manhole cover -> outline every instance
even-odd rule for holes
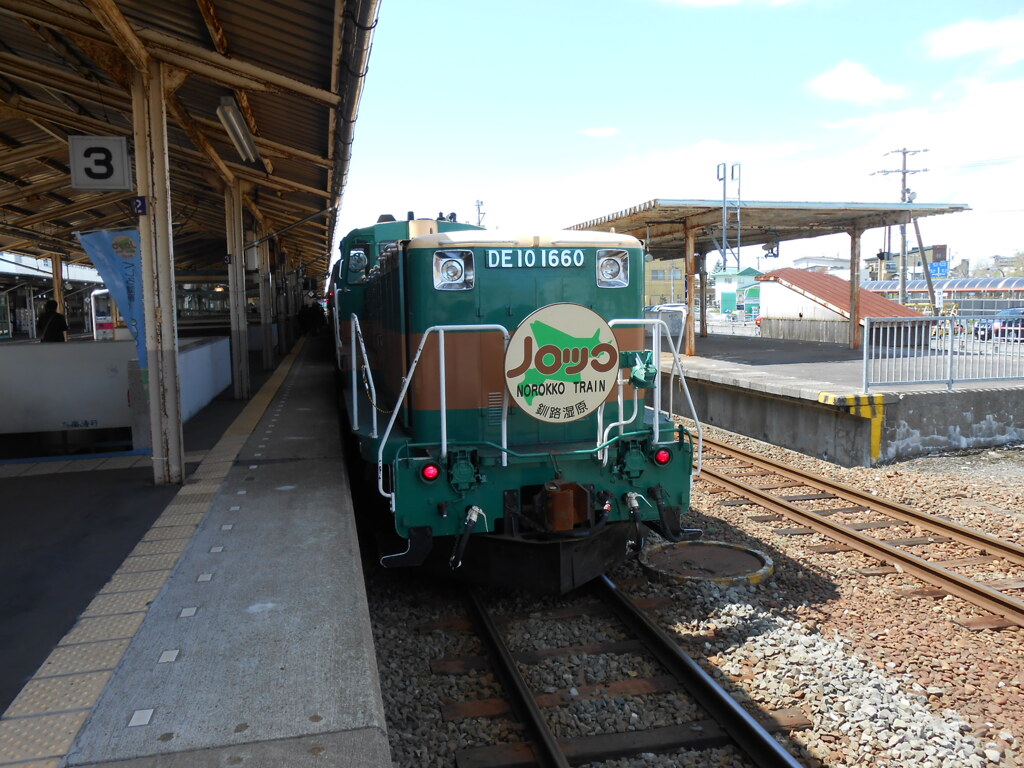
[[[704,580],[726,585],[742,584],[758,584],[773,573],[774,567],[770,558],[762,552],[732,544],[714,541],[694,541],[663,544],[644,550],[640,556],[641,563],[654,577],[672,581]]]

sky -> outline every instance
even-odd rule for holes
[[[651,199],[723,199],[718,164],[739,164],[740,186],[730,181],[726,194],[749,201],[900,202],[901,174],[902,155],[895,150],[909,149],[907,185],[919,203],[964,203],[971,211],[921,219],[924,244],[948,244],[953,263],[1024,251],[1024,16],[1021,0],[417,0],[382,0],[356,127],[351,166],[340,214],[341,233],[374,222],[380,214],[427,216],[455,212],[459,220],[477,224],[477,201],[482,201],[484,227],[517,232],[566,227],[626,209]],[[803,256],[849,256],[849,237],[844,235],[781,243],[779,260],[766,261],[759,246],[742,251],[741,266],[782,267]],[[864,253],[883,248],[884,229],[865,234]],[[899,251],[899,231],[893,231],[892,249]]]

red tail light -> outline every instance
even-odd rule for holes
[[[653,455],[653,459],[656,464],[660,466],[666,466],[672,459],[673,454],[669,449],[662,448],[655,451]]]
[[[431,462],[424,465],[421,469],[421,475],[422,479],[428,482],[433,482],[440,476],[441,472],[440,466],[435,463]]]

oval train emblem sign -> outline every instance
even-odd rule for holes
[[[513,334],[506,351],[504,372],[506,385],[514,401],[533,418],[551,423],[576,421],[595,411],[613,391],[619,370],[619,350],[612,330],[602,317],[587,307],[569,303],[558,303],[541,308],[526,317]]]

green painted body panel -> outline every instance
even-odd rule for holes
[[[428,526],[435,537],[461,534],[468,507],[479,506],[487,520],[473,529],[492,531],[502,518],[507,492],[526,494],[557,478],[611,495],[610,523],[630,520],[624,494],[631,491],[649,498],[652,488],[662,489],[665,506],[689,509],[693,448],[689,433],[679,428],[677,439],[667,445],[675,457],[666,467],[657,466],[652,459],[650,412],[643,408],[643,389],[635,418],[623,428],[625,438],[610,441],[608,461],[603,465],[596,455],[598,424],[595,414],[569,423],[544,423],[511,404],[508,413],[508,466],[502,466],[500,397],[504,386],[474,389],[485,364],[492,375],[503,371],[504,359],[480,361],[465,350],[449,358],[446,374],[450,387],[460,386],[462,402],[473,401],[473,407],[449,407],[446,422],[449,455],[440,457],[441,414],[438,404],[414,408],[406,397],[383,452],[387,488],[394,490],[395,530],[407,537],[410,528]],[[396,222],[353,231],[342,243],[343,256],[358,242],[371,257],[367,273],[377,267],[368,282],[344,285],[344,267],[338,281],[339,317],[353,311],[359,316],[379,405],[394,406],[424,331],[438,325],[501,325],[511,334],[534,310],[551,304],[570,303],[586,306],[607,320],[643,317],[644,260],[642,248],[627,248],[630,280],[625,288],[604,288],[597,285],[597,252],[601,245],[573,248],[583,252],[581,265],[520,267],[496,264],[486,245],[451,246],[474,252],[475,284],[468,290],[437,290],[434,283],[434,256],[437,246],[417,247],[417,238],[380,263],[379,243],[407,239],[408,223]],[[376,464],[384,430],[391,413],[381,413],[377,436],[371,439],[369,422],[361,418],[358,436],[363,459]],[[427,461],[436,461],[442,468],[441,476],[433,482],[424,481],[419,472]],[[659,513],[653,499],[636,510],[639,520],[659,521]],[[605,427],[620,419],[614,398],[603,406]],[[419,362],[437,377],[437,346]],[[677,427],[660,415],[662,440],[671,440]],[[411,382],[423,403],[424,381],[419,370]],[[631,397],[625,401],[626,415],[634,413]],[[458,332],[446,332],[450,344]]]
[[[540,486],[554,479],[560,470],[563,477],[581,485],[593,485],[596,490],[608,491],[616,501],[609,516],[609,522],[629,521],[629,514],[622,496],[628,492],[642,493],[647,499],[651,486],[664,488],[666,504],[688,510],[690,501],[693,447],[688,434],[682,429],[681,439],[669,446],[676,454],[669,465],[660,468],[647,458],[651,444],[641,436],[632,438],[642,445],[643,460],[638,478],[627,477],[626,473],[638,467],[631,465],[626,444],[612,445],[608,465],[603,467],[593,454],[558,454],[553,458],[540,454],[544,446],[534,446],[533,456],[509,456],[508,466],[501,467],[500,452],[491,447],[468,444],[450,444],[448,460],[440,462],[445,471],[439,479],[428,483],[421,478],[420,469],[431,457],[407,455],[421,453],[413,448],[393,462],[396,498],[402,500],[396,506],[396,531],[406,537],[410,527],[429,526],[435,536],[454,535],[461,532],[467,509],[474,504],[487,514],[486,531],[493,531],[503,509],[505,491]],[[658,509],[651,500],[641,504],[638,513],[639,520],[658,522]],[[466,458],[471,459],[473,477],[466,487],[455,488],[454,474],[460,483],[467,474],[464,467],[457,466]],[[562,450],[574,448],[582,451],[593,447],[592,443],[558,446]],[[478,523],[476,530],[483,533],[484,523]]]
[[[339,317],[345,319],[354,313],[362,317],[366,299],[366,285],[363,279],[370,271],[381,266],[381,255],[380,251],[382,244],[393,242],[399,243],[409,239],[410,221],[395,221],[381,223],[350,231],[340,244],[340,264],[337,277],[334,284],[335,296],[339,309]],[[354,272],[349,269],[349,256],[354,248],[364,249],[368,262],[365,270],[361,272]],[[439,220],[434,223],[438,231],[444,232],[480,229],[471,225]]]

